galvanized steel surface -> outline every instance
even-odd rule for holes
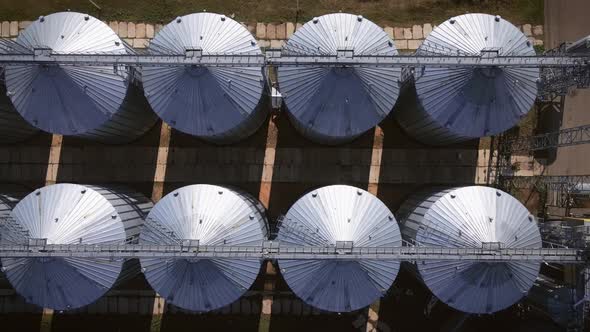
[[[68,135],[76,135],[110,143],[123,143],[134,139],[149,129],[155,122],[155,117],[150,110],[145,108],[146,102],[139,111],[133,103],[141,103],[142,94],[128,89],[129,84],[128,73],[124,67],[102,66],[19,65],[6,65],[5,75],[8,94],[19,113],[32,125],[47,132]],[[20,33],[16,42],[32,51],[36,48],[50,48],[53,53],[74,54],[126,54],[127,50],[123,43],[110,27],[103,22],[86,14],[71,12],[62,12],[40,17]]]
[[[107,66],[122,65],[148,67],[152,66],[167,67],[203,66],[218,67],[257,67],[266,66],[299,67],[316,66],[329,67],[373,67],[384,68],[421,66],[439,68],[471,68],[496,66],[510,68],[518,68],[525,67],[529,68],[546,67],[557,69],[572,69],[583,70],[590,57],[585,55],[570,54],[548,55],[500,55],[492,57],[485,57],[480,54],[474,55],[438,55],[434,54],[420,55],[359,55],[347,57],[346,52],[334,54],[311,55],[281,54],[281,49],[266,49],[265,55],[257,54],[212,54],[190,55],[192,49],[183,54],[162,54],[138,53],[127,44],[125,49],[136,53],[128,54],[71,54],[49,53],[35,54],[30,51],[26,53],[3,53],[2,44],[5,40],[0,39],[0,64],[50,64],[96,66]],[[577,86],[578,89],[586,86]]]
[[[25,197],[29,192],[27,188],[19,185],[4,183],[0,183],[0,242],[2,237],[3,232],[1,231],[2,227],[2,222],[4,218],[8,218],[11,212],[21,199]]]
[[[260,203],[244,192],[214,185],[190,185],[176,190],[162,198],[155,206],[146,220],[146,225],[140,236],[140,244],[181,244],[189,240],[202,245],[261,246],[268,235],[268,228],[264,210]],[[189,258],[174,259],[158,258],[140,258],[142,269],[148,281],[157,292],[169,302],[179,307],[194,311],[208,311],[223,307],[235,301],[249,289],[259,273],[262,260],[254,258],[213,258],[209,259]]]
[[[396,101],[399,93],[399,80],[402,68],[339,67],[331,68],[321,66],[291,67],[278,66],[279,87],[294,125],[302,134],[311,139],[322,143],[335,144],[351,140],[372,128],[388,115]],[[396,55],[397,51],[392,39],[377,25],[361,16],[340,13],[325,15],[312,20],[299,29],[289,39],[283,49],[283,55],[335,55],[350,56],[351,52],[354,56],[365,55]]]
[[[405,239],[419,246],[470,248],[479,248],[500,245],[504,248],[542,248],[542,243],[536,220],[520,202],[505,192],[493,188],[478,186],[470,186],[461,188],[437,189],[420,193],[413,196],[404,203],[397,214],[402,224],[402,233]],[[458,310],[470,313],[491,313],[507,308],[522,298],[532,286],[539,273],[540,262],[505,262],[501,263],[487,262],[441,261],[416,261],[416,268],[422,280],[438,299]]]
[[[538,68],[448,68],[416,67],[410,82],[405,88],[399,105],[396,109],[396,115],[399,122],[409,134],[428,144],[438,145],[498,134],[516,125],[531,110],[537,95],[537,81],[540,72]],[[449,19],[434,29],[426,38],[417,51],[417,55],[465,55],[470,56],[483,54],[488,56],[501,55],[528,56],[535,55],[533,45],[519,29],[500,17],[484,14],[466,14]]]
[[[1,244],[18,244],[29,243],[30,239],[47,239],[47,244],[125,244],[127,238],[126,229],[132,234],[137,231],[136,225],[150,207],[149,203],[123,193],[117,193],[111,189],[101,187],[70,184],[58,184],[41,188],[28,195],[18,203],[10,215],[12,226],[10,236],[1,236]],[[2,258],[3,269],[14,288],[29,302],[47,308],[62,310],[81,307],[95,301],[111,288],[120,275],[125,259],[91,258]]]
[[[181,67],[143,67],[143,83],[146,97],[159,117],[176,129],[214,142],[223,143],[233,142],[250,135],[260,126],[266,116],[266,108],[259,106],[265,85],[263,74],[262,65],[238,67],[193,66]],[[150,43],[149,52],[153,54],[170,55],[185,55],[189,49],[205,55],[225,54],[242,55],[261,55],[261,51],[255,39],[246,28],[234,20],[223,15],[208,13],[196,13],[177,18],[162,29]]]
[[[167,245],[153,244],[96,245],[73,244],[9,245],[0,245],[0,257],[23,258],[75,257],[114,258],[205,259],[224,258],[238,259],[242,258],[300,260],[357,260],[368,259],[372,260],[415,261],[451,261],[494,262],[544,261],[550,263],[575,264],[584,264],[588,261],[587,256],[590,251],[579,248],[506,248],[502,249],[426,247],[407,246],[399,247],[354,247],[350,249],[337,249],[334,245],[320,246],[299,246],[281,245],[277,242],[267,241],[261,246],[206,245],[165,244]]]
[[[320,188],[309,193],[298,200],[289,210],[281,224],[277,238],[281,245],[298,246],[319,246],[336,245],[336,241],[353,241],[353,246],[366,247],[401,247],[402,243],[400,231],[393,214],[378,198],[363,190],[351,186],[335,185]],[[400,261],[367,259],[359,260],[298,260],[278,259],[281,273],[294,293],[308,304],[323,310],[338,312],[347,312],[357,310],[367,306],[385,294],[392,284],[399,270]]]

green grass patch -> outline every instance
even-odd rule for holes
[[[458,14],[480,12],[500,15],[515,24],[529,23],[536,24],[543,24],[543,0],[299,0],[299,8],[296,1],[274,0],[147,0],[143,1],[129,0],[92,0],[101,7],[100,11],[87,0],[0,0],[0,20],[33,20],[40,16],[54,12],[68,10],[84,12],[108,21],[138,21],[157,23],[167,23],[176,17],[195,12],[207,11],[225,14],[243,22],[306,22],[315,16],[339,11],[360,14],[381,25],[406,26],[428,22],[436,24]]]

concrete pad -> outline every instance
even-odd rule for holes
[[[422,40],[408,40],[408,49],[413,50],[417,50],[421,44],[422,42]]]
[[[285,39],[287,38],[286,29],[286,24],[284,23],[280,23],[282,24],[278,24],[274,27],[276,27],[276,39]]]
[[[400,40],[404,39],[404,30],[403,28],[395,27],[394,30],[394,37],[396,40]]]
[[[8,21],[3,21],[1,25],[1,37],[10,37],[10,22]]]
[[[32,22],[30,21],[20,21],[19,24],[19,29],[22,30],[27,28]]]
[[[117,21],[110,21],[112,22],[108,22],[110,23],[108,24],[111,29],[116,33],[114,34],[118,34],[118,27],[119,25]]]
[[[127,37],[130,38],[135,38],[136,36],[136,27],[135,23],[131,22],[128,22],[128,32]]]
[[[276,31],[276,27],[274,24],[270,23],[266,25],[266,38],[269,39],[275,39],[277,38]]]
[[[137,38],[145,38],[146,36],[146,28],[145,23],[138,23],[137,25],[136,23],[135,36]]]
[[[270,47],[273,48],[281,48],[284,44],[285,40],[284,40],[275,39],[270,41]]]
[[[422,39],[423,37],[423,33],[422,26],[418,25],[413,25],[412,30],[412,38],[415,39]]]
[[[247,24],[246,27],[249,32],[254,36],[255,36],[256,32],[256,25],[252,24]]]
[[[128,36],[128,23],[126,22],[118,22],[118,34],[120,38],[127,38]]]
[[[256,38],[259,39],[266,39],[266,24],[262,23],[257,23],[256,26]]]
[[[522,30],[526,37],[532,36],[532,28],[531,24],[525,24],[522,26]]]
[[[155,33],[154,29],[154,25],[150,24],[146,24],[145,27],[146,34],[145,32],[145,34],[146,38],[150,38],[150,39],[154,37]]]
[[[258,43],[259,47],[264,48],[266,48],[270,47],[270,41],[268,40],[258,40]]]
[[[137,38],[133,39],[133,47],[136,48],[147,48],[149,45],[149,40],[144,38]]]
[[[431,24],[429,23],[427,23],[423,25],[423,34],[424,38],[425,38],[431,33],[433,28]]]
[[[9,32],[11,37],[17,37],[18,35],[19,30],[18,25],[18,21],[11,21],[10,24],[10,28]]]
[[[403,38],[406,39],[413,39],[412,30],[409,28],[404,28],[403,31]]]
[[[290,38],[293,34],[295,30],[295,26],[294,23],[290,22],[287,22],[286,25],[286,38]]]
[[[394,28],[392,27],[385,27],[384,30],[388,35],[389,37],[393,39],[394,37]]]

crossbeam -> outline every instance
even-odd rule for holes
[[[334,246],[324,247],[309,247],[281,246],[278,242],[268,241],[258,246],[209,246],[187,247],[180,245],[99,245],[78,244],[66,245],[0,245],[0,257],[9,258],[46,258],[50,257],[61,258],[97,258],[114,259],[137,258],[190,259],[207,259],[218,258],[251,259],[344,260],[374,259],[381,260],[420,261],[445,260],[499,262],[524,261],[538,261],[581,264],[587,262],[587,253],[584,249],[568,248],[548,248],[520,249],[500,248],[496,249],[482,248],[447,248],[410,246],[386,248],[382,247],[354,247],[343,252]]]
[[[320,56],[283,55],[279,56],[272,56],[267,59],[267,64],[278,66],[321,66],[374,67],[419,67],[423,66],[430,67],[516,67],[520,68],[525,67],[571,67],[586,66],[590,61],[590,57],[586,56],[501,56],[493,57],[465,55],[457,56],[435,55],[407,55],[385,56],[357,56],[346,58],[339,58],[335,56]]]
[[[518,189],[522,189],[531,188],[537,186],[546,186],[548,190],[558,191],[561,190],[566,190],[571,191],[585,183],[590,183],[590,175],[544,175],[540,176],[503,176],[503,179],[508,183],[507,187]]]
[[[590,56],[569,55],[549,56],[540,55],[536,56],[507,56],[487,57],[482,55],[472,56],[468,55],[460,56],[428,55],[367,56],[359,55],[348,57],[340,57],[336,55],[284,55],[276,51],[267,51],[266,55],[254,54],[201,54],[165,55],[123,54],[119,55],[107,54],[61,54],[48,52],[0,54],[0,65],[48,65],[53,64],[87,66],[160,66],[164,67],[177,66],[245,67],[278,66],[373,67],[417,67],[421,66],[432,67],[569,67],[589,66]]]
[[[502,148],[508,153],[521,152],[536,151],[560,147],[577,145],[590,143],[590,124],[576,127],[564,129],[554,132],[538,135],[520,137],[504,142]]]

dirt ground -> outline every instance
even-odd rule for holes
[[[579,14],[590,11],[590,1],[586,0],[545,0],[545,43],[548,49],[556,47],[563,42],[576,40],[590,34],[590,22],[585,15]],[[555,159],[548,164],[547,175],[585,175],[590,174],[590,144],[557,148]],[[577,90],[566,97],[563,114],[554,114],[548,117],[550,122],[549,127],[561,129],[590,124],[590,110],[588,106],[590,102],[590,90]]]

